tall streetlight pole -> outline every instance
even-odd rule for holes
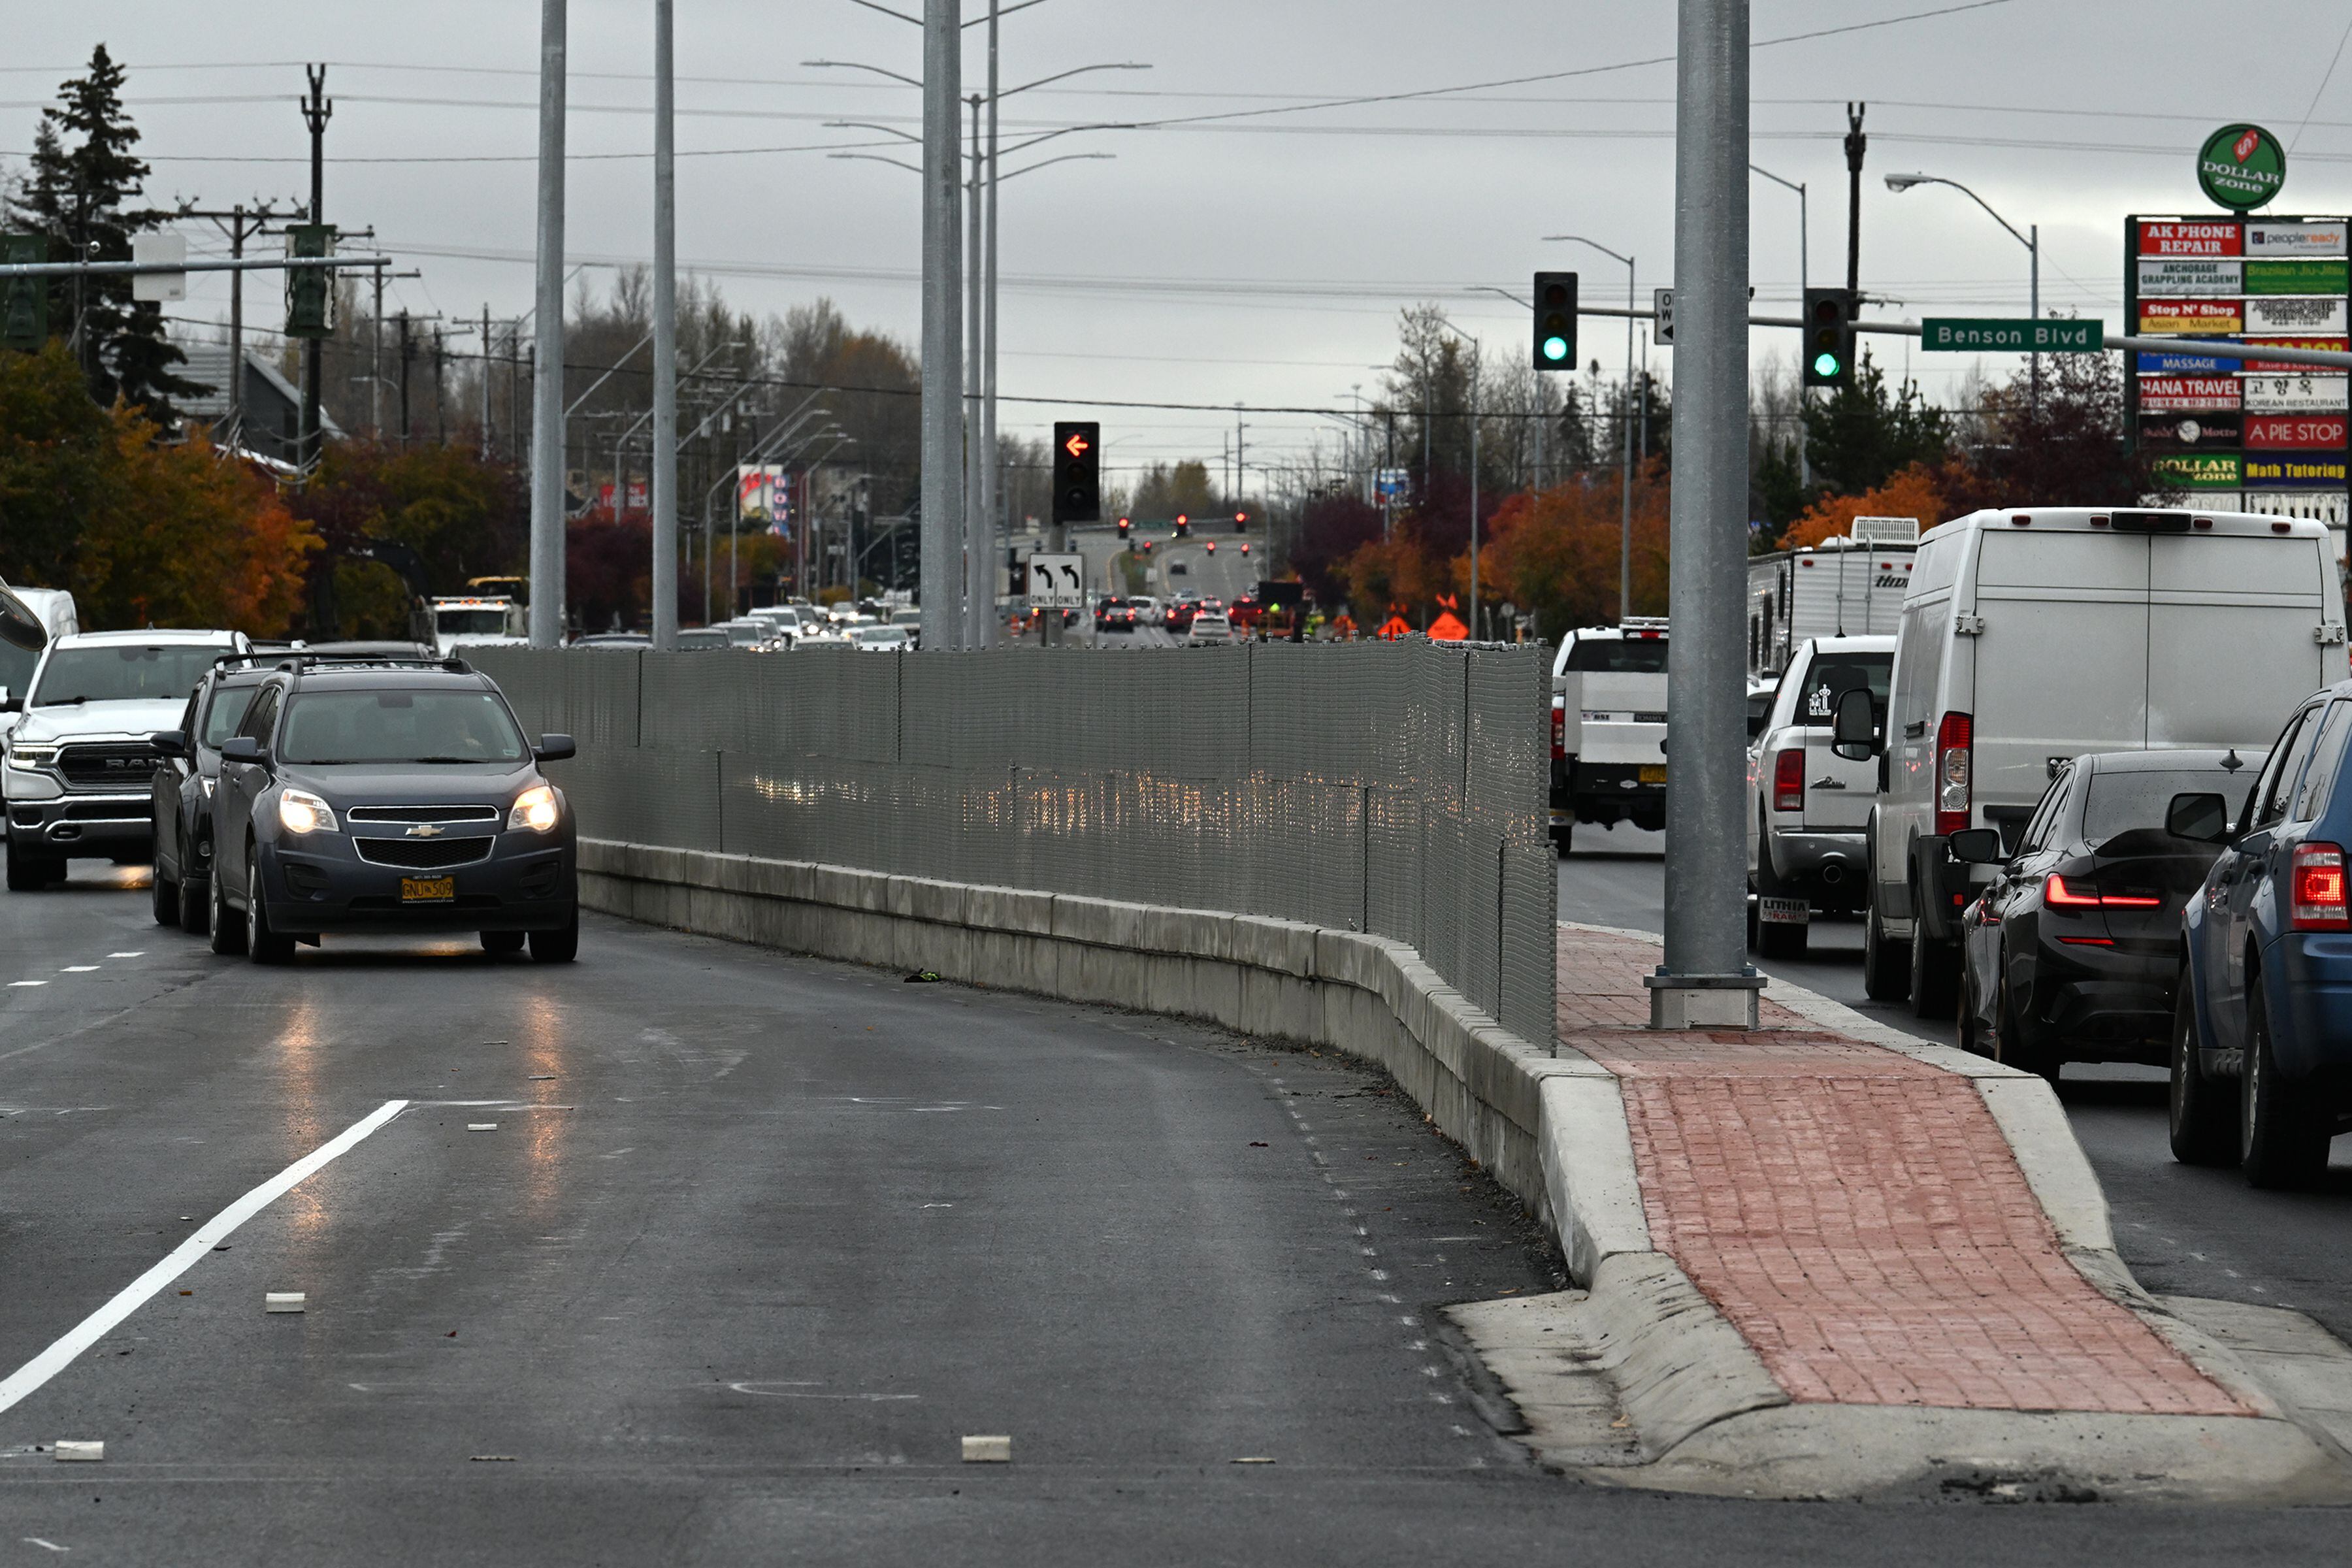
[[[1471,636],[1475,641],[1478,632],[1480,570],[1478,497],[1479,492],[1480,431],[1479,390],[1482,356],[1480,342],[1440,317],[1437,323],[1471,347],[1472,362],[1468,400],[1468,417],[1471,424],[1469,542]]]
[[[961,0],[924,0],[921,398],[921,641],[928,649],[960,649],[966,645],[961,590],[964,580],[961,321],[961,207],[958,110],[961,95]]]
[[[1801,301],[1809,284],[1809,222],[1806,183],[1791,182],[1751,163],[1748,166],[1751,172],[1796,193],[1800,205],[1800,276]],[[1811,484],[1809,457],[1802,416],[1808,401],[1808,389],[1805,384],[1801,368],[1797,387],[1801,426],[1795,435],[1799,460],[1801,489],[1809,489]]]
[[[1672,499],[1669,674],[1674,722],[1667,777],[1664,963],[1644,983],[1652,991],[1653,1027],[1755,1026],[1761,978],[1746,961],[1744,601],[1748,532],[1748,278],[1750,24],[1748,0],[1678,0],[1675,213],[1676,392],[1673,412],[1675,479]]]
[[[964,510],[964,647],[974,650],[988,647],[994,609],[994,563],[985,506],[986,473],[983,412],[981,400],[984,355],[982,331],[986,310],[983,290],[984,209],[982,182],[982,95],[975,93],[968,99],[971,111],[971,174],[965,195],[968,202],[966,284],[968,310],[963,409]]]
[[[2030,251],[2030,316],[2039,321],[2039,271],[2038,225],[2030,226],[2027,233],[2021,233],[1970,188],[1948,178],[1916,174],[1890,174],[1885,178],[1889,190],[1900,193],[1920,184],[1939,184],[1960,190]],[[2030,408],[2038,412],[2039,375],[2039,357],[2036,353],[2030,358]]]
[[[1625,395],[1621,466],[1621,576],[1620,623],[1630,616],[1632,479],[1634,408],[1632,400],[1635,395],[1635,261],[1633,257],[1621,254],[1583,236],[1566,235],[1545,237],[1547,240],[1581,243],[1628,266]],[[1646,400],[1646,386],[1640,393]]]
[[[655,200],[653,289],[653,421],[650,486],[653,514],[651,577],[653,644],[657,650],[673,651],[677,644],[677,470],[676,322],[673,0],[655,0]]]
[[[567,0],[541,0],[541,92],[538,164],[535,353],[530,513],[530,637],[532,647],[560,647],[563,633],[565,583],[563,318],[564,190]]]

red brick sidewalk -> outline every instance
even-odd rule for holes
[[[2128,1310],[2102,1295],[2071,1265],[1973,1082],[1890,1050],[1822,1031],[1765,996],[1762,1032],[1650,1032],[1640,975],[1655,968],[1660,950],[1650,942],[1560,931],[1558,1033],[1619,1077],[1652,1237],[1740,1331],[1792,1399],[1801,1402],[2223,1415],[2252,1414]]]

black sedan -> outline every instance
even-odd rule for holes
[[[2167,1063],[2185,905],[2200,888],[2218,851],[2215,845],[2172,835],[2165,826],[2170,800],[2181,794],[2242,795],[2253,775],[2248,760],[2233,752],[2163,751],[2086,754],[2063,763],[2012,847],[2005,853],[1993,828],[1967,830],[1950,838],[1955,858],[2000,866],[1997,878],[1964,913],[1960,1045],[2054,1080],[2066,1060]]]
[[[268,673],[252,656],[230,655],[218,658],[190,697],[178,730],[156,734],[152,742],[160,759],[152,784],[152,812],[154,835],[153,916],[158,924],[175,924],[195,935],[206,931],[213,837],[213,800],[219,768],[220,746],[240,725],[253,695]]]
[[[573,755],[571,737],[549,734],[529,743],[494,681],[457,662],[363,665],[297,658],[271,670],[257,690],[243,721],[221,747],[210,916],[214,952],[281,963],[298,942],[316,943],[324,933],[477,931],[489,953],[512,953],[529,943],[534,960],[568,963],[577,953],[578,917],[574,824],[567,799],[541,773],[541,764]]]

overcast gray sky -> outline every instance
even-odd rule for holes
[[[1638,258],[1641,290],[1672,282],[1673,66],[1674,28],[1666,1],[1461,0],[1046,0],[1003,22],[1005,86],[1095,61],[1146,61],[1153,69],[1086,77],[1006,101],[1008,130],[1283,109],[1246,118],[1062,137],[1052,149],[1117,153],[1017,178],[1003,188],[1002,391],[1044,396],[1343,407],[1392,354],[1397,308],[1435,298],[1501,357],[1524,353],[1523,315],[1472,284],[1522,290],[1536,267],[1576,268],[1589,297],[1623,294],[1622,265],[1540,236],[1574,230]],[[2123,216],[2202,210],[2190,171],[2197,142],[2232,119],[2262,121],[2294,146],[2280,213],[2352,211],[2352,60],[2332,65],[2352,13],[2340,0],[2011,0],[1754,52],[1754,163],[1811,188],[1812,279],[1838,281],[1845,256],[1844,100],[1870,101],[1862,248],[1864,287],[1939,314],[2024,312],[2026,252],[1957,191],[1887,192],[1885,172],[1920,170],[1967,182],[2017,226],[2042,226],[2044,308],[2075,308],[2120,328]],[[516,313],[530,303],[538,14],[534,0],[403,0],[402,4],[104,0],[10,7],[10,50],[0,80],[0,153],[22,155],[45,98],[103,40],[124,63],[156,196],[298,197],[307,187],[299,59],[331,61],[327,216],[376,232],[425,277],[399,285],[398,302],[424,311]],[[918,182],[900,169],[803,150],[888,140],[824,125],[842,117],[919,128],[912,89],[802,62],[854,59],[919,75],[919,29],[843,0],[677,0],[681,263],[719,279],[737,304],[769,311],[828,293],[856,322],[917,339]],[[572,0],[570,231],[573,260],[641,260],[650,254],[649,3]],[[1105,409],[1114,465],[1218,453],[1230,416]],[[1759,302],[1793,302],[1800,270],[1796,196],[1759,178],[1751,188],[1752,277]],[[1913,16],[1955,0],[1756,0],[1755,39]],[[1309,415],[1250,416],[1252,454],[1297,449],[1339,427]],[[1289,111],[1287,106],[1561,72],[1586,74],[1441,97]],[[1622,330],[1588,320],[1582,356],[1622,361]],[[1910,364],[1934,396],[1967,367],[1914,355]],[[226,283],[196,279],[186,311],[225,315]],[[1008,429],[1040,431],[1055,410],[1009,403]],[[985,68],[974,27],[966,85]]]

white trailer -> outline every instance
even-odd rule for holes
[[[1748,599],[1748,670],[1752,679],[1776,679],[1787,667],[1793,651],[1811,637],[1891,635],[1896,630],[1916,552],[1916,522],[1913,520],[1856,519],[1860,538],[1833,538],[1822,545],[1751,557]],[[1882,525],[1895,522],[1909,525],[1910,542],[1884,537],[1897,531]]]

